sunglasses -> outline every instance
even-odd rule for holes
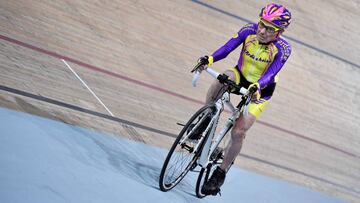
[[[268,23],[263,21],[263,20],[260,19],[258,23],[259,28],[262,28],[260,29],[265,28],[266,30],[266,32],[270,33],[274,33],[282,29],[279,28],[274,26],[273,26]]]

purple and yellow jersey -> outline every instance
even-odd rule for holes
[[[272,83],[276,82],[277,78],[276,76],[287,60],[291,53],[291,47],[288,42],[281,38],[278,39],[268,44],[261,44],[256,38],[257,24],[250,23],[241,28],[239,32],[224,45],[214,52],[212,55],[214,63],[224,58],[241,44],[243,45],[238,62],[238,69],[249,82],[253,83],[258,82],[260,85],[261,89]]]

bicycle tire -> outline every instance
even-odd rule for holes
[[[196,195],[198,198],[202,198],[208,195],[206,195],[201,192],[201,190],[205,182],[209,180],[210,176],[216,168],[217,166],[221,166],[220,165],[215,159],[215,162],[212,162],[208,164],[206,168],[202,168],[199,173],[198,178],[196,184],[196,189],[195,187]],[[233,161],[230,166],[229,169],[234,163],[234,161]]]
[[[206,168],[201,168],[201,169],[198,176],[196,184],[196,195],[198,198],[202,198],[206,196],[206,195],[201,192],[202,187],[203,185],[210,177],[211,172],[215,169],[214,168],[210,162]]]
[[[220,166],[221,162],[217,162],[220,160],[218,159],[223,159],[222,154],[223,154],[223,150],[221,149],[213,158],[209,164],[204,168],[201,168],[200,172],[197,179],[195,191],[196,191],[196,195],[198,198],[202,198],[206,196],[206,195],[201,192],[201,190],[205,182],[207,182],[210,177],[210,174],[215,170],[216,166]]]
[[[213,113],[215,107],[213,103],[205,106],[201,108],[191,117],[187,123],[183,128],[174,142],[168,153],[163,165],[161,171],[159,179],[159,186],[161,190],[165,192],[175,187],[185,176],[190,170],[196,168],[196,162],[199,156],[204,142],[207,136],[200,139],[194,146],[190,147],[191,146],[186,146],[187,149],[184,150],[184,145],[185,141],[188,141],[189,133],[196,131],[192,129],[191,130],[190,126],[195,123],[201,120],[196,121],[196,119],[201,119],[201,115],[206,116]],[[179,164],[179,166],[175,167],[172,166],[172,160],[179,161],[182,157],[176,159],[178,155],[183,150],[188,154],[189,158],[186,162],[182,161]],[[169,174],[168,170],[174,168],[170,175],[175,177],[170,177],[171,181],[167,180]],[[188,149],[193,149],[198,146],[199,151],[192,151]],[[182,143],[180,143],[183,137],[186,137],[186,140]],[[204,122],[205,118],[200,121]],[[181,149],[176,150],[179,146]]]

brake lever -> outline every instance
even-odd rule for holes
[[[201,66],[206,64],[202,64],[200,61],[191,71],[192,74],[194,72],[197,71],[200,67]],[[200,70],[200,72],[201,72],[201,71]]]

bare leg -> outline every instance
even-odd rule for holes
[[[256,120],[255,116],[249,113],[246,117],[242,115],[237,119],[235,124],[231,132],[231,139],[226,148],[223,162],[220,167],[222,170],[227,171],[231,165],[231,164],[239,153],[241,149],[243,141],[245,137],[247,130],[253,125]]]
[[[241,149],[243,141],[245,137],[246,132],[253,124],[256,120],[255,116],[249,113],[246,117],[242,115],[237,119],[233,128],[231,132],[231,139],[227,146],[225,150],[225,154],[223,162],[220,167],[222,170],[227,171],[231,164],[235,159],[239,153]],[[221,97],[226,90],[223,85],[216,80],[211,85],[208,91],[206,99],[206,103],[214,102]],[[229,70],[224,73],[229,76],[229,78],[235,81],[235,74]]]

